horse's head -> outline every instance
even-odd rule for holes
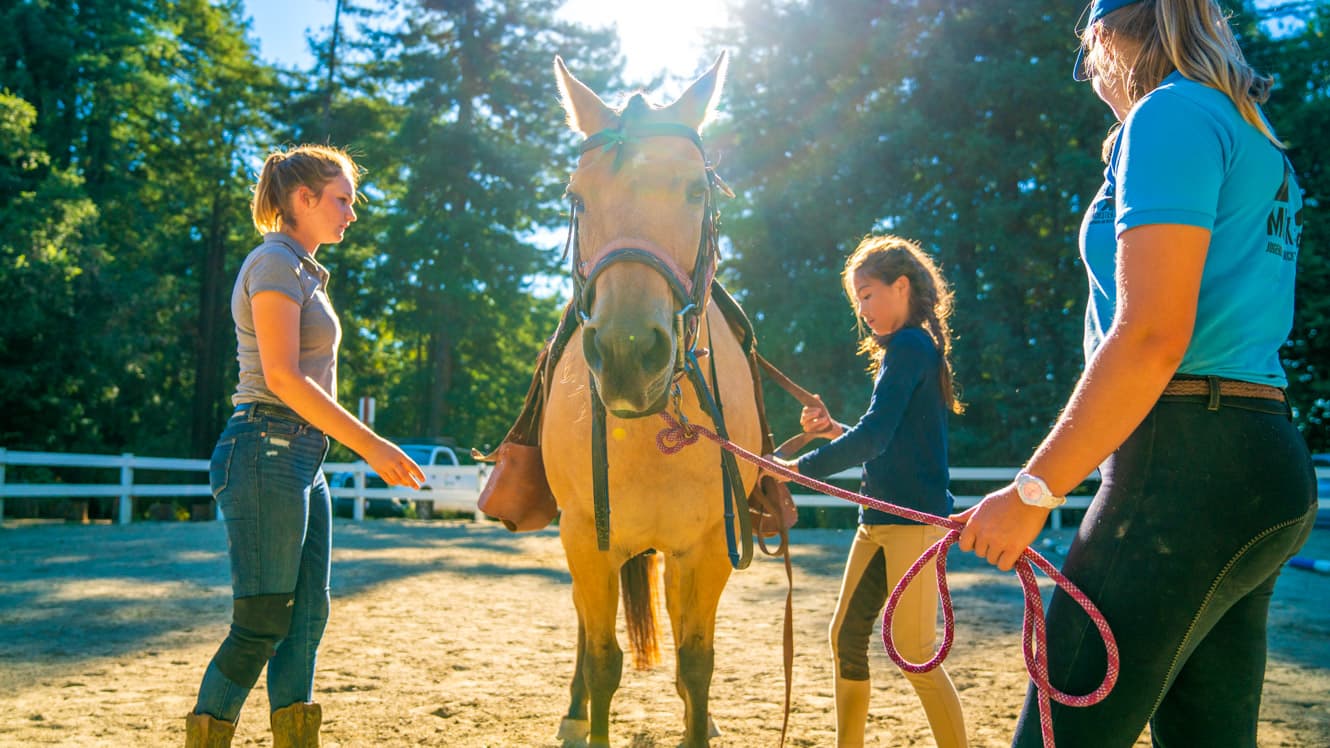
[[[585,85],[570,74],[560,58],[555,61],[556,75],[571,128],[588,138],[567,189],[573,212],[575,304],[583,318],[583,353],[605,408],[622,418],[654,414],[664,407],[685,348],[692,342],[715,268],[714,181],[697,132],[710,114],[724,78],[724,55],[676,101],[668,106],[655,108],[636,93],[621,110],[612,109]]]

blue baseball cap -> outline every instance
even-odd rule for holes
[[[1109,14],[1126,6],[1143,1],[1141,0],[1093,0],[1089,8],[1087,27],[1097,22]],[[1073,79],[1077,81],[1086,81],[1090,79],[1085,73],[1083,63],[1084,45],[1078,46],[1078,52],[1073,71]]]

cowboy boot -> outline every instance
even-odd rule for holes
[[[186,719],[186,731],[185,748],[227,748],[231,745],[236,723],[217,719],[207,714],[190,713]]]
[[[312,703],[295,703],[272,712],[271,717],[271,724],[274,737],[273,748],[319,748],[319,731],[322,716],[320,704]]]
[[[836,744],[838,748],[861,748],[864,744],[871,686],[869,680],[850,680],[838,677],[835,682],[836,728]]]

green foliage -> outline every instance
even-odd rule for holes
[[[18,422],[14,444],[48,444],[51,448],[114,451],[128,448],[160,454],[205,453],[220,426],[226,374],[235,346],[222,300],[230,284],[223,267],[245,238],[246,179],[240,158],[254,137],[264,138],[260,127],[272,77],[254,61],[238,18],[239,2],[112,0],[95,4],[52,2],[22,3],[0,15],[0,26],[13,34],[0,38],[0,70],[36,111],[34,134],[45,146],[55,174],[80,189],[90,203],[78,225],[82,241],[69,241],[62,247],[79,271],[81,287],[65,311],[57,303],[52,311],[77,321],[42,342],[41,355],[59,368],[54,376],[17,389],[11,395],[17,403],[61,402],[70,415],[52,423],[48,416]],[[50,220],[62,214],[38,204],[33,220]]]
[[[1304,10],[1303,25],[1296,31],[1274,39],[1262,33],[1255,25],[1261,19],[1256,13],[1242,16],[1247,37],[1243,41],[1249,61],[1258,71],[1276,76],[1276,89],[1265,108],[1278,136],[1288,144],[1288,154],[1304,191],[1303,232],[1298,266],[1297,307],[1293,332],[1282,353],[1290,381],[1289,392],[1302,431],[1315,452],[1330,450],[1330,353],[1330,257],[1324,249],[1330,245],[1330,229],[1322,218],[1330,201],[1330,146],[1322,134],[1330,130],[1330,5],[1316,1]]]
[[[742,191],[738,218],[726,222],[739,255],[733,267],[758,318],[759,341],[798,376],[823,393],[834,413],[845,420],[862,411],[869,387],[862,360],[853,359],[856,335],[853,315],[838,282],[845,258],[865,233],[884,230],[917,240],[935,253],[956,293],[954,365],[969,412],[953,425],[954,460],[963,465],[1020,460],[1038,439],[1080,372],[1079,340],[1084,282],[1074,243],[1081,200],[1096,187],[1098,142],[1111,121],[1106,108],[1071,80],[1071,30],[1079,8],[1024,0],[1000,4],[959,1],[916,3],[777,4],[761,0],[741,6],[741,58],[760,61],[755,65],[739,65],[727,93],[732,120],[727,175]],[[798,304],[790,303],[790,287],[798,288]]]
[[[0,444],[9,448],[206,455],[228,406],[236,372],[229,296],[237,265],[258,240],[248,218],[249,185],[265,151],[281,143],[329,142],[350,148],[367,171],[360,219],[341,244],[319,250],[344,327],[340,398],[377,397],[379,430],[400,437],[454,436],[464,446],[497,444],[518,411],[536,353],[553,329],[562,301],[538,285],[563,276],[548,228],[561,225],[561,194],[576,152],[558,103],[550,62],[557,53],[597,91],[622,91],[622,60],[613,36],[556,20],[557,0],[400,0],[392,14],[363,0],[338,0],[338,22],[310,39],[317,63],[309,71],[278,70],[257,60],[238,0],[23,0],[0,8],[0,291],[9,303],[0,323]],[[739,197],[723,207],[726,257],[721,276],[753,317],[764,354],[823,395],[842,420],[862,411],[869,386],[863,360],[854,358],[855,325],[837,278],[847,252],[869,231],[893,231],[935,251],[957,292],[955,364],[969,413],[953,423],[956,464],[1009,463],[1025,457],[1079,376],[1084,279],[1074,244],[1081,209],[1100,179],[1099,144],[1112,118],[1087,87],[1069,80],[1078,4],[961,0],[802,2],[743,0],[718,39],[736,47],[719,123],[706,133],[709,152]],[[1297,325],[1285,353],[1300,424],[1315,448],[1330,448],[1329,264],[1319,215],[1327,197],[1327,81],[1327,5],[1303,2],[1284,8],[1304,24],[1273,35],[1247,3],[1231,3],[1252,62],[1279,80],[1267,113],[1285,139],[1307,195]],[[777,432],[793,432],[798,408],[781,394],[768,394]]]
[[[311,72],[277,71],[258,62],[242,25],[240,0],[115,0],[91,5],[49,0],[0,10],[0,70],[17,92],[5,101],[5,168],[0,178],[7,219],[3,287],[31,304],[0,327],[7,376],[0,392],[13,412],[45,415],[7,421],[6,446],[205,455],[221,424],[236,373],[228,301],[236,267],[258,238],[248,226],[248,186],[262,154],[275,143],[326,141],[348,146],[370,170],[362,190],[372,198],[349,241],[320,255],[333,272],[332,292],[348,332],[342,353],[343,397],[377,396],[381,428],[399,435],[454,435],[465,443],[498,441],[521,402],[535,354],[557,320],[558,300],[531,293],[531,280],[552,269],[550,248],[531,245],[532,230],[555,221],[568,142],[549,66],[556,52],[574,50],[593,79],[609,81],[618,62],[612,37],[553,21],[556,3],[411,3],[402,26],[384,30],[370,8],[344,1],[332,38],[314,41],[320,62]]]
[[[8,92],[0,92],[0,226],[0,289],[7,301],[5,314],[0,316],[0,408],[6,413],[0,431],[0,442],[11,448],[66,449],[70,444],[94,447],[97,425],[89,422],[83,401],[97,396],[95,380],[87,374],[87,361],[98,354],[97,344],[72,345],[81,327],[80,310],[97,299],[96,269],[103,260],[102,249],[93,235],[98,210],[84,192],[81,179],[70,169],[54,168],[49,153],[33,132],[37,113],[30,103]]]

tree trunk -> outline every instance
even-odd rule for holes
[[[455,163],[459,171],[459,184],[464,183],[472,163],[472,138],[475,103],[479,81],[472,56],[477,54],[475,35],[475,3],[471,0],[458,3],[455,9],[459,43],[458,61],[460,80],[457,127],[461,133]],[[448,304],[444,302],[440,313],[434,318],[440,321],[430,336],[428,348],[429,384],[426,394],[427,402],[427,436],[442,436],[447,423],[447,397],[451,387],[453,363],[451,327],[449,323],[455,316],[447,312]],[[454,213],[463,210],[464,200],[453,204]]]
[[[325,95],[322,114],[322,126],[324,138],[331,139],[331,113],[334,95],[336,69],[338,60],[337,51],[340,33],[340,15],[343,4],[342,0],[337,0],[336,4],[332,31],[327,60],[325,88]]]
[[[196,340],[196,371],[190,423],[190,454],[197,457],[206,457],[211,451],[220,423],[219,407],[224,397],[221,381],[224,345],[222,333],[226,316],[222,307],[225,287],[226,228],[220,191],[213,200],[200,277],[198,336]]]
[[[428,413],[425,437],[436,437],[444,434],[448,415],[447,396],[450,391],[453,365],[452,348],[452,340],[446,324],[441,324],[431,336],[429,345],[430,383],[428,390]],[[449,315],[441,315],[445,320]]]

